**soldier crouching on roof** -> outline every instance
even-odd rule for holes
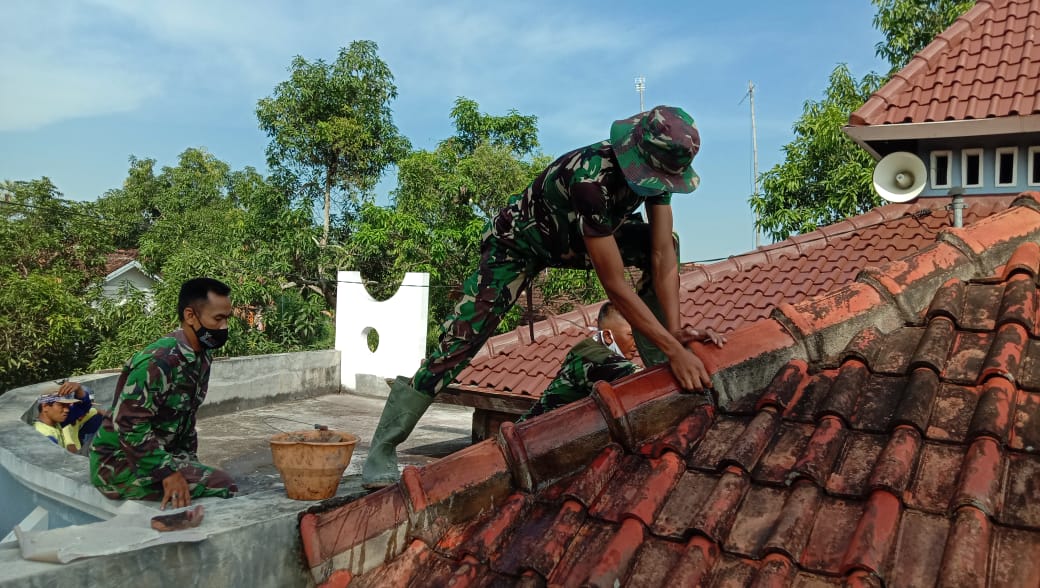
[[[609,139],[571,151],[551,163],[524,191],[514,196],[485,229],[479,266],[463,283],[463,297],[442,327],[439,345],[411,378],[399,377],[392,385],[363,468],[363,486],[372,489],[395,483],[399,478],[396,447],[406,439],[440,390],[449,385],[490,337],[507,311],[539,272],[549,267],[594,269],[609,298],[634,331],[641,356],[648,366],[667,362],[680,387],[699,392],[712,383],[702,361],[679,340],[683,329],[679,314],[678,241],[673,232],[671,194],[693,192],[700,181],[691,164],[700,147],[700,136],[692,118],[679,107],[658,106],[646,112],[612,123]],[[632,291],[623,272],[627,264],[645,270],[636,292]],[[649,222],[643,222],[633,213],[644,205]]]

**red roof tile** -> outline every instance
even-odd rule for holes
[[[594,396],[518,425],[503,424],[500,435],[420,469],[406,468],[400,484],[328,511],[307,513],[300,521],[304,552],[316,580],[327,585],[378,586],[705,585],[935,585],[1036,586],[1040,581],[1040,507],[1035,499],[1040,471],[1040,342],[1037,332],[1040,214],[1034,193],[1024,204],[954,234],[962,258],[947,268],[934,263],[934,251],[924,251],[859,278],[879,295],[866,305],[837,303],[854,291],[850,286],[812,298],[735,331],[724,349],[701,348],[715,381],[714,395],[681,394],[666,367],[651,369],[611,384],[599,383]],[[770,325],[789,325],[787,339],[762,340]],[[970,244],[989,244],[977,252]]]
[[[947,199],[921,199],[912,203],[887,205],[845,221],[715,264],[694,266],[681,275],[681,313],[684,321],[699,328],[711,327],[725,334],[767,316],[782,303],[793,304],[852,281],[859,272],[871,266],[899,259],[934,243],[940,232],[951,225],[951,214],[944,209]],[[535,324],[535,343],[531,344],[528,326],[492,338],[456,380],[455,387],[472,391],[504,392],[538,397],[556,374],[568,349],[589,335],[581,327],[595,324],[599,303]],[[1007,208],[1014,196],[967,197],[970,206],[965,212],[965,223],[970,224]]]
[[[980,0],[924,49],[850,117],[850,124],[855,126],[979,119],[1040,114],[1040,95],[1036,93],[1037,81],[1036,69],[1040,64],[1040,44],[1036,41],[1040,30],[1040,0]]]
[[[111,274],[112,272],[129,263],[136,260],[138,256],[138,249],[120,249],[106,255],[105,265],[104,269],[105,275]]]

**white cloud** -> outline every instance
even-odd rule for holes
[[[0,18],[5,24],[5,34],[0,40],[0,118],[0,131],[30,130],[68,119],[131,111],[161,90],[160,79],[144,67],[138,67],[132,54],[128,54],[119,39],[93,38],[87,30],[97,25],[95,16],[78,4],[6,3],[0,10]]]
[[[253,102],[283,80],[292,55],[333,60],[337,48],[357,39],[377,40],[381,55],[393,69],[403,98],[447,104],[458,95],[473,97],[487,110],[498,112],[510,107],[538,114],[549,128],[574,130],[565,134],[578,137],[618,112],[620,100],[635,105],[631,78],[643,73],[652,87],[671,77],[692,75],[700,68],[726,61],[725,43],[716,43],[708,33],[669,35],[599,12],[548,2],[514,3],[425,2],[409,0],[374,2],[223,2],[211,0],[182,0],[178,2],[141,2],[122,0],[45,1],[8,3],[0,9],[0,19],[10,24],[10,34],[0,40],[0,83],[5,89],[0,99],[0,130],[31,129],[64,120],[144,109],[156,96],[177,101],[183,94],[204,103],[222,95],[233,96],[236,104]],[[426,115],[447,119],[447,110]]]
[[[49,63],[35,60],[30,56],[24,56],[16,63],[7,63],[4,75],[11,83],[3,83],[4,88],[0,93],[0,131],[20,131],[31,130],[63,120],[131,111],[137,108],[148,98],[158,93],[160,86],[158,81],[147,76],[121,70],[119,66],[93,64],[88,68],[73,64]]]

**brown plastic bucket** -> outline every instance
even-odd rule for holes
[[[323,500],[335,495],[343,473],[349,463],[358,438],[350,433],[330,430],[309,430],[283,433],[272,436],[270,442],[274,466],[280,471],[288,498],[299,500]]]

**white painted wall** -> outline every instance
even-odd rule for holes
[[[359,374],[390,378],[400,375],[411,377],[419,366],[425,355],[426,330],[428,317],[429,277],[427,273],[406,273],[401,286],[394,296],[383,302],[374,301],[363,284],[360,273],[355,271],[339,271],[338,276],[338,287],[336,317],[336,349],[341,352],[342,387],[357,392]],[[367,334],[370,329],[375,329],[379,337],[379,343],[375,352],[370,351],[367,344]]]
[[[155,280],[136,267],[132,267],[120,272],[115,272],[106,279],[102,286],[102,295],[112,300],[118,301],[122,300],[121,291],[125,284],[129,284],[135,289],[150,293],[155,284]]]

